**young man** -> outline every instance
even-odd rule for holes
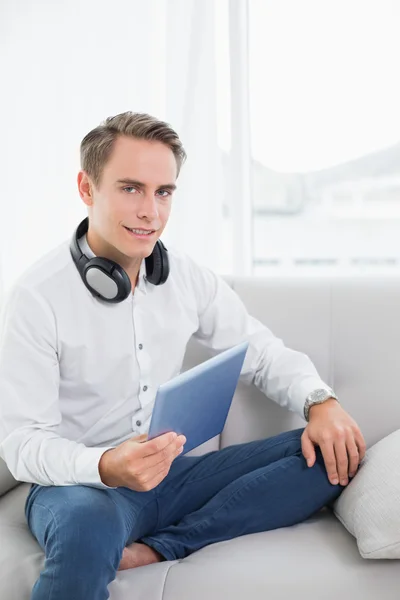
[[[186,556],[206,545],[242,535],[297,524],[334,500],[355,474],[365,452],[365,441],[355,422],[342,408],[331,389],[320,378],[308,357],[285,347],[266,327],[248,314],[237,295],[211,271],[194,263],[188,256],[156,243],[168,221],[175,184],[186,154],[176,133],[166,124],[147,115],[128,112],[110,118],[85,136],[81,144],[81,170],[78,175],[78,191],[88,210],[88,222],[82,222],[71,245],[66,241],[27,271],[12,289],[4,312],[0,356],[0,395],[1,409],[0,452],[15,479],[32,483],[25,507],[27,523],[46,554],[45,566],[33,589],[31,600],[96,600],[109,598],[107,587],[119,570]],[[241,379],[256,385],[271,399],[307,418],[307,427],[270,438],[233,446],[198,457],[179,456],[186,438],[170,434],[145,441],[157,387],[180,372],[187,342],[194,336],[217,353],[246,340],[250,341]]]

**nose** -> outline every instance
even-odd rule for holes
[[[138,209],[138,218],[145,219],[149,221],[153,221],[158,219],[158,208],[157,204],[156,199],[153,194],[150,193],[142,195],[141,203]]]

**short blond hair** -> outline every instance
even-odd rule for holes
[[[114,144],[117,138],[122,135],[150,141],[157,141],[163,143],[171,149],[176,159],[178,176],[182,165],[186,159],[186,153],[176,132],[167,123],[145,113],[136,113],[128,111],[112,117],[109,117],[85,136],[82,141],[80,147],[81,168],[87,173],[94,183],[98,187],[104,167],[112,152]]]

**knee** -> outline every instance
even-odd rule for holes
[[[126,539],[126,534],[124,522],[121,512],[118,507],[109,496],[96,489],[99,494],[75,493],[71,492],[69,501],[65,498],[58,506],[56,512],[51,511],[53,518],[50,520],[46,537],[46,555],[51,554],[59,558],[59,564],[76,562],[76,567],[86,569],[92,565],[108,565],[117,568],[121,559]]]
[[[319,470],[321,479],[326,485],[327,487],[328,498],[327,502],[332,502],[336,500],[345,488],[339,484],[335,485],[330,482],[327,471],[324,458],[321,450],[319,446],[315,447],[316,458],[316,462],[314,466]]]
[[[296,429],[287,431],[284,435],[286,436],[295,443],[299,445],[300,448],[301,446],[301,439],[305,429],[305,427],[301,427]]]
[[[123,539],[125,532],[124,522],[120,511],[115,503],[110,499],[104,496],[92,504],[86,503],[77,503],[68,507],[59,518],[59,522],[64,532],[65,537],[69,542],[78,544],[81,541],[92,540],[94,550],[98,541],[99,543],[98,551],[104,546],[103,542],[112,539]]]
[[[287,447],[286,454],[287,456],[292,455],[297,455],[302,456],[302,445],[301,438],[305,428],[299,428],[297,429],[288,431],[284,434],[287,439]]]
[[[316,460],[315,461],[314,466],[324,477],[328,478],[326,469],[325,462],[323,455],[319,446],[314,446]]]

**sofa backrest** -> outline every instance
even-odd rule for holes
[[[369,446],[400,427],[400,404],[398,378],[400,374],[400,280],[390,278],[327,279],[281,278],[277,279],[251,278],[227,278],[228,282],[239,295],[250,313],[264,323],[289,347],[306,353],[315,364],[323,380],[335,389],[344,408],[355,418]],[[256,389],[239,383],[223,434],[191,452],[199,454],[235,443],[253,440],[305,425],[304,420],[272,402]],[[208,358],[208,351],[193,341],[189,344],[185,357],[183,370]],[[0,458],[0,495],[16,483]]]
[[[344,278],[318,279],[272,279],[235,278],[231,285],[241,298],[251,314],[263,322],[289,347],[307,353],[316,366],[323,380],[334,388],[343,406],[357,422],[369,446],[400,427],[400,391],[399,387],[400,359],[400,280],[391,278],[365,278],[356,279]],[[222,446],[276,434],[282,431],[305,425],[305,421],[269,400],[259,391],[239,384],[221,440]]]

